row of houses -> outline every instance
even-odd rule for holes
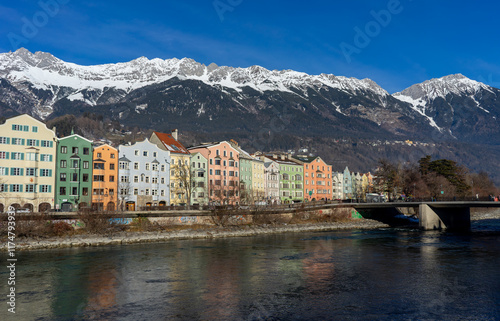
[[[332,167],[319,156],[295,155],[283,153],[247,153],[235,140],[207,143],[187,148],[179,142],[177,130],[168,133],[153,132],[150,138],[133,144],[121,145],[116,148],[107,144],[96,146],[92,141],[73,133],[66,137],[58,138],[54,129],[47,128],[45,124],[26,114],[7,119],[0,127],[0,212],[9,206],[37,211],[57,210],[74,211],[83,208],[112,211],[117,209],[133,211],[143,207],[195,204],[274,204],[359,197],[368,191],[374,182],[371,174],[351,173],[347,167],[343,172],[333,172]]]

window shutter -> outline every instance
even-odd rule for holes
[[[13,192],[13,184],[10,184],[9,187],[9,192]]]
[[[6,159],[9,159],[9,152],[6,152]]]
[[[13,132],[15,129],[15,125],[13,123],[12,128]]]
[[[49,161],[52,162],[53,160],[53,155],[49,155]]]
[[[48,192],[51,193],[51,187],[53,186],[49,185],[48,186]]]
[[[36,140],[36,145],[38,148],[39,144],[39,140]]]
[[[14,168],[11,168],[11,175],[10,173],[11,176],[14,175]]]
[[[21,153],[21,160],[24,160],[24,153]]]
[[[29,126],[25,125],[23,129],[24,129],[25,132],[28,132],[29,130]]]
[[[6,143],[9,144],[10,144],[10,139],[8,136],[7,139]]]
[[[25,139],[23,137],[22,141],[22,145],[25,145]]]
[[[23,176],[24,169],[22,167],[20,170],[20,176]]]
[[[19,191],[22,192],[23,192],[23,185],[20,185],[20,187]]]
[[[53,145],[53,141],[50,141],[49,143],[49,147],[51,147],[52,149]]]
[[[48,172],[49,175],[47,176],[52,177],[52,169],[49,169],[49,174]]]

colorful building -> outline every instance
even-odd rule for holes
[[[265,186],[265,172],[264,161],[257,158],[252,158],[251,163],[252,167],[251,171],[252,175],[252,180],[253,188],[252,186],[254,203],[259,205],[263,205],[267,203],[266,201]]]
[[[93,179],[92,186],[92,208],[95,210],[100,210],[113,211],[117,209],[118,199],[118,154],[118,150],[110,145],[105,144],[94,148],[93,155],[93,170],[92,174]]]
[[[43,212],[54,208],[55,188],[56,162],[57,139],[55,131],[48,129],[45,124],[28,115],[24,114],[6,120],[4,124],[0,125],[0,212],[6,211],[9,206]]]
[[[208,205],[208,160],[201,153],[197,152],[198,153],[191,154],[191,174],[190,181],[191,189],[190,187],[191,195],[190,194],[191,205],[199,204],[197,205]]]
[[[343,185],[344,181],[343,176],[343,172],[333,172],[332,175],[332,198],[335,200],[340,200],[344,199],[344,189]]]
[[[343,195],[345,199],[351,199],[353,196],[352,181],[352,177],[350,172],[347,166],[345,167],[343,174]]]
[[[301,202],[304,200],[303,177],[303,165],[294,160],[290,154],[265,154],[264,162],[274,161],[279,165],[280,181],[279,180],[280,202],[283,203],[290,203]]]
[[[64,212],[75,211],[82,208],[89,208],[91,203],[92,173],[92,152],[93,142],[79,135],[72,133],[72,135],[59,139],[56,165],[56,173],[55,177],[56,181],[55,204],[56,209],[59,209]]]
[[[304,166],[304,198],[309,201],[328,200],[332,200],[332,189],[331,185],[332,175],[332,169],[320,156],[300,156],[300,155],[293,158]]]
[[[170,191],[169,187],[170,181],[170,152],[159,148],[156,144],[151,143],[148,139],[131,145],[119,145],[119,172],[118,191],[119,209],[123,208],[129,211],[133,211],[154,206],[167,206],[170,202]]]
[[[267,161],[264,163],[265,173],[265,194],[268,204],[280,204],[279,177],[280,179],[279,165],[276,161]],[[263,160],[266,158],[260,158]]]
[[[239,151],[230,144],[230,143],[225,141],[214,143],[208,143],[193,147],[188,149],[192,153],[198,152],[208,159],[209,178],[208,189],[210,202],[217,205],[230,204],[234,205],[240,203]]]
[[[170,201],[172,205],[186,205],[188,201],[188,194],[184,182],[190,170],[189,168],[190,164],[190,153],[178,140],[178,130],[174,129],[171,134],[157,132],[153,132],[150,138],[151,143],[156,144],[161,149],[169,152],[171,157],[170,170]]]

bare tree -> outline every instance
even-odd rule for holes
[[[132,195],[132,191],[131,184],[129,180],[125,180],[127,181],[123,181],[119,182],[118,187],[118,200],[119,204],[118,208],[122,211],[124,211],[126,202],[129,198],[130,195]]]
[[[174,171],[177,182],[175,185],[173,192],[177,195],[179,194],[183,195],[182,199],[186,200],[186,205],[189,210],[192,201],[193,192],[197,191],[199,192],[201,188],[204,194],[206,192],[206,188],[205,184],[198,184],[202,182],[198,178],[199,170],[196,170],[196,168],[192,168],[187,164],[181,164],[172,166],[171,170]],[[203,175],[206,175],[206,171],[202,170]]]

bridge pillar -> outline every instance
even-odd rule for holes
[[[421,229],[428,230],[438,230],[442,229],[459,230],[469,231],[471,226],[470,217],[470,207],[433,207],[426,204],[419,204],[419,224]]]

